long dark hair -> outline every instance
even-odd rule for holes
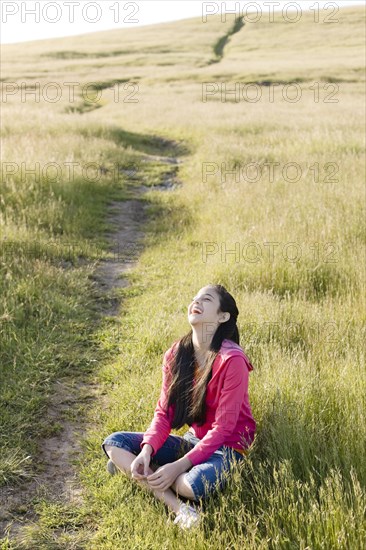
[[[237,326],[237,317],[239,312],[233,297],[222,285],[216,284],[208,286],[216,290],[219,296],[220,306],[219,311],[231,313],[228,321],[219,324],[212,338],[204,366],[201,375],[193,388],[195,354],[192,339],[192,329],[180,339],[171,365],[172,379],[169,387],[167,407],[175,403],[175,410],[171,428],[178,429],[186,424],[190,425],[194,422],[201,426],[205,421],[206,411],[205,398],[208,384],[212,376],[212,366],[224,339],[228,339],[239,345],[239,334]]]

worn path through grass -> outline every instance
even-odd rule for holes
[[[84,501],[77,465],[81,455],[83,434],[88,430],[86,412],[95,399],[102,406],[106,398],[95,377],[90,375],[73,377],[70,372],[67,376],[58,376],[51,389],[51,397],[44,416],[52,422],[52,433],[38,441],[39,452],[36,459],[40,469],[38,473],[16,484],[4,487],[0,493],[0,531],[12,547],[30,548],[35,544],[32,533],[38,531],[40,522],[56,507],[69,510],[81,507]],[[107,244],[107,255],[98,261],[89,277],[94,281],[94,310],[98,312],[99,324],[113,325],[109,335],[113,349],[122,342],[127,333],[120,320],[121,297],[117,289],[129,287],[128,275],[134,267],[143,248],[144,233],[143,229],[147,219],[148,201],[143,197],[150,190],[168,191],[180,184],[177,176],[181,160],[174,156],[166,156],[166,146],[173,148],[176,144],[172,141],[158,138],[155,143],[161,143],[161,155],[147,154],[141,156],[141,165],[133,164],[125,169],[127,180],[126,199],[109,201],[106,221],[110,231],[104,233]],[[158,165],[161,171],[159,181],[145,186],[143,181],[149,181],[149,172],[143,176],[145,166]],[[57,540],[56,530],[54,535]]]

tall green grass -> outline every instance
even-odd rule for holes
[[[4,548],[176,548],[188,543],[195,548],[300,549],[362,549],[365,541],[365,355],[364,186],[363,85],[359,71],[363,50],[357,46],[363,37],[364,9],[341,10],[342,23],[331,28],[313,24],[309,15],[297,25],[247,25],[229,39],[221,62],[210,65],[215,45],[232,27],[215,18],[205,26],[199,19],[129,31],[130,54],[121,52],[121,32],[101,34],[101,43],[90,51],[87,37],[74,37],[71,45],[61,40],[47,41],[42,53],[55,59],[46,78],[103,82],[139,76],[139,103],[114,103],[112,90],[104,89],[102,108],[72,113],[65,98],[57,104],[22,102],[16,96],[4,106],[3,161],[46,162],[98,162],[108,171],[96,182],[87,181],[80,172],[71,183],[64,168],[57,181],[24,179],[18,174],[2,183],[1,238],[11,243],[7,259],[1,258],[1,327],[5,335],[1,348],[3,448],[0,465],[2,483],[14,483],[37,472],[37,441],[52,429],[44,414],[52,382],[59,375],[97,379],[108,400],[85,409],[84,420],[92,426],[83,440],[84,455],[78,467],[86,497],[82,507],[42,500],[32,502],[39,515],[38,524],[23,529],[20,542],[3,541]],[[161,385],[161,362],[164,351],[188,329],[187,306],[196,290],[211,282],[223,283],[238,301],[241,343],[255,367],[250,378],[250,400],[259,431],[251,454],[230,477],[224,491],[204,503],[204,525],[198,533],[183,534],[167,523],[166,507],[121,475],[109,479],[100,445],[106,434],[117,430],[144,431],[150,423]],[[156,184],[166,170],[158,161],[151,168],[144,161],[145,154],[179,156],[186,161],[178,169],[183,185],[168,193],[152,190],[146,195],[148,219],[140,261],[127,277],[131,285],[118,291],[122,304],[118,320],[97,318],[98,295],[91,278],[97,258],[109,255],[103,234],[108,201],[128,198],[133,187],[126,177],[112,178],[113,167],[135,165],[141,183]],[[278,96],[272,104],[263,85],[263,98],[259,103],[220,101],[220,95],[202,103],[202,82],[264,81],[301,82],[303,97],[294,105]],[[42,81],[38,43],[27,50],[27,65],[9,64],[19,45],[3,48],[9,78],[23,79],[26,72]],[[221,167],[247,166],[251,161],[264,168],[265,163],[280,163],[272,182],[264,170],[257,182],[222,176]],[[338,104],[314,103],[313,83],[339,82]],[[282,167],[291,162],[302,166],[302,177],[294,183],[283,177]],[[326,181],[326,163],[336,163],[338,181]],[[301,255],[295,262],[286,255],[288,243],[295,243]],[[261,255],[254,263],[245,244],[254,242]],[[158,136],[180,141],[179,148],[165,148]],[[216,174],[203,179],[202,172],[207,163],[215,163]],[[193,46],[189,29],[199,29]],[[311,167],[318,163],[320,172],[317,180]],[[89,52],[80,61],[74,52]],[[270,256],[269,243],[277,243]],[[140,48],[151,50],[144,58]],[[239,256],[227,253],[238,248]]]

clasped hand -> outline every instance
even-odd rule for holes
[[[176,479],[182,472],[180,465],[175,462],[164,465],[160,467],[154,472],[146,477],[147,481],[152,488],[157,490],[164,491],[168,489],[172,485]]]
[[[141,454],[136,457],[136,458],[131,465],[131,469],[132,477],[138,479],[145,479],[152,488],[157,490],[164,491],[170,487],[182,472],[181,466],[176,462],[165,464],[149,475],[146,475],[140,471],[146,472],[148,471],[148,467],[150,460],[150,456]]]

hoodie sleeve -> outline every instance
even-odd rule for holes
[[[235,355],[228,359],[225,371],[223,384],[221,390],[217,408],[215,412],[215,419],[210,430],[206,434],[185,456],[191,461],[194,466],[203,462],[209,458],[217,449],[223,445],[225,441],[234,431],[237,423],[241,408],[245,400],[245,396],[248,390],[249,374],[249,369],[247,363],[242,355]]]
[[[170,361],[173,355],[172,347],[164,353],[162,372],[163,370],[163,378],[160,395],[154,413],[153,420],[145,433],[140,444],[141,449],[146,442],[151,445],[153,449],[151,456],[154,456],[167,439],[170,433],[175,407],[175,405],[171,405],[167,411],[168,390],[171,379],[171,366]]]

